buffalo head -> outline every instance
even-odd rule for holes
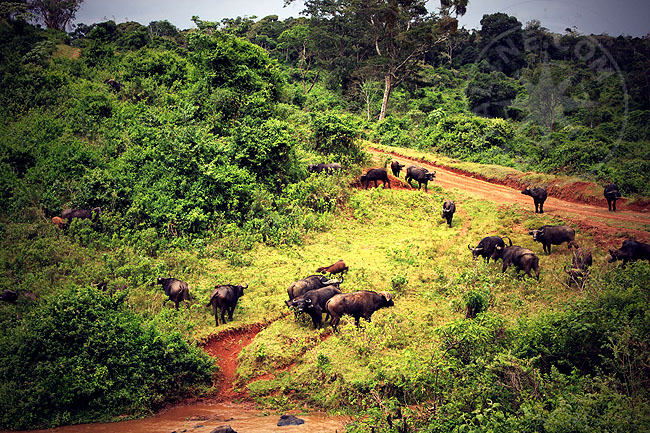
[[[485,248],[481,247],[471,247],[468,243],[468,249],[472,251],[473,256],[473,260],[476,260],[479,255],[480,252]]]
[[[533,236],[533,240],[536,241],[542,237],[543,237],[544,233],[544,229],[537,229],[533,230],[530,230],[528,234]]]
[[[394,306],[394,302],[390,293],[388,292],[378,292],[379,295],[383,297],[385,301],[387,306]]]

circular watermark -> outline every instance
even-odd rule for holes
[[[566,27],[565,34],[551,33],[537,19],[523,25],[514,16],[494,14],[484,25],[482,47],[475,60],[468,81],[478,95],[473,102],[472,112],[485,117],[510,117],[516,119],[520,134],[527,134],[534,141],[536,132],[541,133],[565,131],[572,140],[571,134],[579,135],[606,123],[608,140],[606,155],[599,155],[600,162],[606,163],[611,160],[624,137],[628,119],[629,97],[624,76],[614,57],[597,37],[577,33],[570,22]],[[525,89],[526,97],[516,97],[511,90],[500,88],[498,78],[489,78],[493,71],[501,72],[512,78],[516,78]],[[600,91],[606,88],[617,100],[605,100]],[[616,108],[616,113],[608,119],[609,111],[605,106]],[[538,1],[525,3],[551,4],[556,2]],[[480,89],[483,82],[486,88]]]

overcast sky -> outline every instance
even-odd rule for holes
[[[484,14],[503,12],[516,17],[524,24],[533,19],[539,20],[543,26],[555,32],[563,33],[566,28],[576,27],[579,32],[587,34],[599,34],[643,36],[650,33],[650,0],[528,0],[470,0],[467,13],[459,22],[467,29],[480,28],[480,20]],[[76,22],[89,24],[112,20],[117,22],[136,21],[145,25],[154,20],[168,20],[182,30],[192,27],[191,16],[196,15],[204,20],[219,21],[224,18],[235,18],[239,16],[255,16],[259,18],[275,14],[281,19],[300,16],[303,2],[297,1],[290,7],[283,7],[284,0],[190,0],[186,1],[172,0],[85,0],[77,14]],[[439,1],[429,0],[427,4],[429,11],[435,11],[439,6]]]

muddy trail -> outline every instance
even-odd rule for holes
[[[244,328],[228,330],[220,333],[211,335],[207,340],[203,346],[204,351],[216,359],[219,369],[213,379],[214,385],[217,391],[215,396],[212,400],[216,402],[221,402],[237,400],[246,400],[248,396],[245,391],[239,390],[235,390],[234,386],[236,377],[237,362],[237,358],[243,348],[250,344],[262,328],[262,324],[255,324]]]
[[[650,214],[633,210],[622,204],[617,204],[617,212],[609,212],[606,206],[597,206],[560,199],[549,195],[544,205],[545,213],[558,217],[567,222],[575,225],[593,235],[595,241],[600,247],[609,248],[618,248],[624,239],[629,237],[645,242],[650,242]],[[534,213],[534,206],[532,198],[521,194],[522,190],[476,178],[470,175],[415,159],[393,154],[393,158],[407,165],[416,165],[436,171],[436,179],[429,185],[438,185],[447,190],[456,188],[477,198],[491,201],[501,205],[518,204],[524,209],[529,209]],[[405,171],[403,169],[399,179],[389,174],[389,178],[393,189],[417,189],[417,182],[413,182],[416,187],[412,188],[404,181]],[[389,153],[368,147],[374,161],[383,161]]]

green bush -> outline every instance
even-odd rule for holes
[[[312,126],[313,134],[311,140],[316,151],[326,155],[330,155],[339,162],[352,164],[362,162],[365,157],[361,146],[358,140],[359,132],[359,128],[355,120],[352,116],[339,114],[329,111],[330,112],[320,113],[316,112],[312,114]]]
[[[0,423],[4,428],[21,429],[42,427],[49,428],[60,425],[103,420],[126,413],[144,414],[154,410],[165,402],[177,400],[200,387],[210,385],[213,364],[209,356],[199,349],[188,345],[178,333],[164,333],[144,323],[141,318],[124,307],[125,292],[111,297],[95,289],[72,287],[45,300],[25,316],[15,328],[5,330],[0,341],[0,401],[5,408],[0,415]]]
[[[474,318],[478,314],[487,311],[489,304],[491,295],[488,289],[472,289],[463,295],[463,301],[466,307],[466,318]]]

